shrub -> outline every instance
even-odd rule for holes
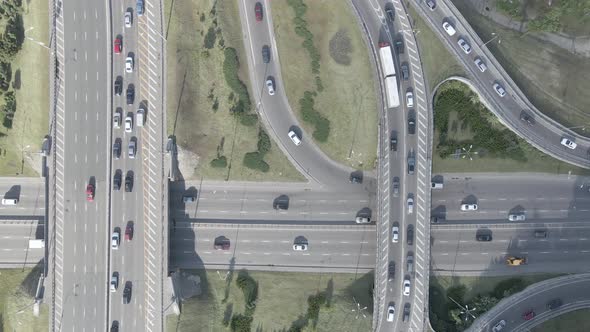
[[[269,166],[263,159],[263,155],[262,155],[257,151],[253,151],[255,152],[249,152],[244,155],[243,164],[248,168],[258,170],[262,172],[268,172],[270,167]]]
[[[328,138],[330,133],[330,121],[314,109],[314,101],[313,97],[314,95],[311,91],[306,91],[303,98],[301,98],[299,102],[300,104],[302,115],[303,120],[312,124],[316,127],[312,135],[315,139],[321,142],[325,142]]]
[[[235,332],[251,332],[251,326],[253,319],[251,316],[249,316],[241,314],[237,314],[232,317],[231,324],[231,330]]]
[[[528,26],[529,30],[536,31],[558,32],[560,30],[561,26],[560,20],[561,16],[561,12],[558,8],[554,8],[547,13],[536,18],[528,22]]]
[[[211,159],[210,165],[215,168],[223,168],[227,167],[227,158],[224,156],[220,156],[216,158],[212,160]]]
[[[521,7],[522,7],[520,0],[498,0],[496,3],[498,9],[503,12],[514,18],[518,19],[522,19],[522,11]]]
[[[8,129],[12,128],[12,123],[16,109],[16,99],[13,91],[8,91],[4,96],[5,101],[4,99],[3,116],[4,114],[3,122],[3,126]]]
[[[208,49],[212,49],[214,47],[216,40],[216,35],[215,30],[213,27],[209,27],[209,28],[204,38],[204,48]]]
[[[313,35],[307,28],[307,23],[304,17],[307,9],[307,7],[303,2],[303,0],[287,0],[287,2],[292,9],[293,9],[295,13],[295,17],[293,20],[295,33],[303,38],[302,46],[307,50],[311,60],[311,67],[314,74],[319,74],[320,64],[319,62],[320,58],[320,54],[318,50],[313,43]]]
[[[249,111],[251,108],[251,104],[249,96],[246,85],[239,79],[238,74],[239,67],[239,63],[236,50],[230,47],[224,48],[224,57],[223,70],[225,79],[228,85],[238,97],[240,103],[241,101],[240,111]]]
[[[250,127],[255,125],[258,121],[258,116],[255,114],[247,114],[241,113],[240,116],[240,123],[245,126],[249,126]]]
[[[271,142],[269,137],[267,133],[262,129],[259,130],[257,146],[259,154],[265,155],[268,151],[270,151],[271,146]]]

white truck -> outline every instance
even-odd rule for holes
[[[38,249],[46,247],[43,239],[30,239],[29,242],[29,249]]]
[[[398,107],[400,104],[399,95],[394,62],[390,44],[386,42],[381,42],[379,45],[379,50],[382,73],[383,73],[385,89],[386,90],[387,108],[393,108]]]

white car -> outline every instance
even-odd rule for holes
[[[427,4],[427,5],[431,11],[434,11],[436,7],[436,3],[432,0],[428,0],[426,4]]]
[[[366,217],[362,217],[358,216],[360,217],[356,217],[356,223],[359,224],[365,224],[370,223],[370,218]]]
[[[455,28],[448,22],[443,22],[442,26],[443,28],[449,36],[453,36],[456,32]]]
[[[392,243],[398,243],[399,239],[399,227],[395,226],[393,226],[392,229]]]
[[[493,87],[496,92],[500,97],[504,97],[506,95],[506,91],[505,90],[500,84],[494,82]]]
[[[289,131],[288,135],[289,137],[296,146],[299,146],[301,144],[301,140],[298,136],[294,131]]]
[[[413,212],[414,201],[412,197],[408,197],[407,202],[407,204],[408,214],[412,214]]]
[[[112,233],[111,242],[111,247],[113,250],[117,250],[119,247],[120,240],[120,236],[118,232],[114,232]]]
[[[127,28],[131,28],[132,24],[132,13],[130,9],[128,9],[125,13],[124,19],[125,27]]]
[[[474,62],[478,68],[481,72],[485,72],[487,70],[487,66],[485,64],[481,59],[482,58],[477,57]]]
[[[120,128],[121,120],[122,115],[120,110],[117,110],[114,115],[113,118],[113,124],[114,128]]]
[[[403,285],[403,292],[404,296],[409,296],[410,294],[411,284],[410,279],[405,279]]]
[[[394,304],[390,304],[388,307],[387,316],[387,321],[389,322],[393,322],[395,313],[395,308]]]
[[[574,141],[571,141],[570,139],[563,137],[561,140],[561,144],[566,147],[573,150],[574,149],[578,146],[577,145]]]
[[[130,133],[132,132],[133,128],[133,121],[132,117],[128,115],[125,119],[125,132]]]
[[[294,244],[293,246],[293,250],[298,251],[307,251],[308,248],[306,244]]]
[[[118,287],[118,275],[115,273],[113,273],[110,284],[110,291],[115,293]]]
[[[502,330],[506,325],[506,321],[505,320],[501,320],[495,325],[494,326],[492,330],[494,332],[498,332]]]
[[[461,211],[477,211],[478,209],[478,205],[476,204],[462,204],[461,207]]]
[[[525,214],[523,213],[519,214],[509,214],[508,218],[510,222],[511,221],[524,221],[526,218]]]
[[[409,91],[406,94],[406,103],[408,108],[410,108],[414,106],[413,96],[413,92]]]
[[[125,61],[125,69],[126,73],[132,73],[133,71],[134,64],[133,62],[133,58],[129,56],[128,56]]]
[[[273,96],[275,93],[274,87],[274,83],[273,83],[272,79],[268,78],[266,81],[266,85],[268,92],[269,95]]]
[[[471,53],[471,48],[470,46],[464,39],[460,38],[459,37],[458,42],[459,46],[461,47],[464,52],[464,53],[468,54]]]

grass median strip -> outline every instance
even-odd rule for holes
[[[378,104],[376,98],[377,88],[374,83],[374,70],[370,62],[367,47],[362,38],[360,28],[349,4],[336,1],[311,1],[292,0],[272,2],[273,23],[281,66],[281,72],[285,91],[292,109],[298,117],[306,132],[312,134],[315,142],[330,158],[354,168],[371,169],[375,166],[377,143]]]
[[[263,153],[259,153],[253,158],[253,153],[258,151],[260,132],[264,131],[251,103],[247,82],[249,82],[237,1],[230,0],[208,1],[186,0],[166,0],[165,5],[167,53],[168,132],[176,136],[180,149],[179,161],[184,177],[188,179],[198,177],[212,179],[266,181],[301,181],[305,178],[295,169],[275,144],[270,144]]]
[[[187,272],[200,276],[201,294],[184,302],[181,316],[169,316],[166,321],[167,331],[251,331],[368,331],[371,327],[372,303],[371,290],[373,279],[372,273],[362,275],[329,273],[288,273],[284,272],[236,271],[229,275],[226,271],[200,270]],[[356,300],[361,308],[368,307],[359,313]],[[232,329],[238,325],[244,329]]]

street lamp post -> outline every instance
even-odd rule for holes
[[[491,33],[493,37],[486,42],[481,45],[481,47],[485,46],[486,45],[494,40],[500,36],[500,35],[494,32]],[[499,45],[501,43],[501,39],[499,40],[498,41]]]

